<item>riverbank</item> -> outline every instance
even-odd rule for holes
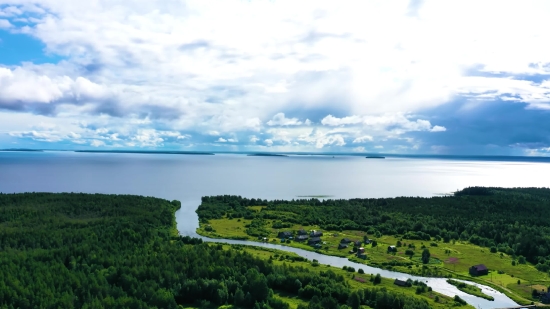
[[[533,289],[541,290],[550,285],[550,281],[544,272],[538,271],[534,266],[515,256],[493,248],[482,247],[463,240],[452,240],[429,236],[428,240],[408,239],[401,235],[382,235],[374,229],[367,231],[340,229],[339,230],[323,229],[323,236],[314,245],[296,241],[297,231],[304,230],[308,232],[321,230],[322,226],[293,223],[297,221],[308,222],[300,217],[296,218],[296,213],[304,213],[299,208],[313,209],[308,206],[293,205],[288,201],[278,201],[278,206],[274,205],[267,207],[264,200],[262,205],[250,206],[232,209],[226,207],[223,216],[206,219],[202,218],[197,233],[210,238],[236,239],[257,242],[267,242],[332,256],[347,258],[351,261],[378,268],[416,276],[442,278],[455,278],[489,286],[505,294],[519,304],[526,305],[539,300],[530,294]],[[471,265],[486,264],[489,269],[488,275],[473,278],[468,271]],[[428,251],[430,256],[427,263],[422,259],[423,251]],[[291,233],[286,236],[278,233],[285,231]],[[210,205],[207,211],[216,211]],[[357,251],[361,248],[362,254],[358,256]],[[238,210],[240,214],[232,215]],[[354,247],[355,241],[360,243]],[[330,207],[326,211],[333,211]],[[427,235],[418,234],[423,237]]]

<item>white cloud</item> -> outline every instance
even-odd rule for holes
[[[90,144],[91,146],[96,147],[101,147],[106,145],[105,142],[98,140],[92,140]]]
[[[436,125],[429,131],[434,132],[442,132],[446,131],[446,128],[441,126]]]
[[[221,137],[216,141],[219,142],[223,143],[227,142],[227,140]]]
[[[383,149],[384,147],[380,145],[378,145],[373,148],[377,149]]]
[[[365,152],[365,147],[361,146],[360,147],[356,147],[352,149],[352,151],[357,152]]]
[[[338,118],[331,115],[329,115],[322,119],[321,123],[324,125],[333,126],[360,124],[363,120],[358,116],[350,116],[342,118]]]
[[[0,19],[0,29],[8,29],[13,27],[13,26],[9,21],[4,19]]]
[[[374,137],[367,135],[359,137],[358,137],[353,140],[353,143],[363,143],[367,141],[372,141]]]
[[[29,35],[43,42],[47,53],[61,56],[64,60],[54,64],[40,64],[0,65],[0,109],[55,117],[62,125],[58,130],[62,139],[75,127],[71,123],[91,116],[108,115],[105,125],[121,141],[137,147],[153,147],[167,144],[168,140],[191,141],[184,135],[162,135],[152,128],[163,128],[172,132],[195,132],[199,135],[224,136],[243,141],[253,134],[260,140],[270,140],[278,145],[337,145],[366,136],[393,139],[412,131],[441,132],[446,129],[429,121],[408,116],[428,108],[444,104],[461,95],[477,99],[498,99],[528,103],[530,108],[550,109],[550,81],[539,83],[522,80],[521,75],[550,73],[550,35],[546,29],[550,4],[543,1],[523,5],[518,2],[486,1],[479,3],[459,1],[425,1],[411,7],[409,1],[383,2],[350,1],[345,7],[331,1],[305,1],[298,3],[287,1],[135,1],[7,0],[0,8],[0,28]],[[321,134],[310,141],[299,140],[304,126]],[[321,127],[353,127],[355,131],[328,132]],[[76,132],[87,142],[102,132]],[[492,77],[472,76],[472,68],[485,73],[499,73]],[[6,131],[29,132],[33,130],[13,124]],[[266,127],[284,126],[290,130],[267,133]],[[296,116],[300,118],[286,118],[285,114]]]
[[[249,140],[251,143],[255,143],[260,140],[259,138],[254,135],[250,136]]]
[[[271,139],[268,139],[264,140],[264,143],[269,147],[271,147],[273,145],[273,141]]]
[[[273,118],[266,123],[267,125],[272,126],[291,126],[300,125],[303,123],[296,118],[286,118],[284,113],[277,113],[277,114],[273,116]]]

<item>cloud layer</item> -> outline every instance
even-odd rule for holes
[[[0,64],[0,136],[0,145],[24,144],[44,147],[49,143],[66,147],[135,147],[189,149],[336,151],[441,152],[441,140],[456,134],[469,135],[468,127],[450,127],[452,118],[436,112],[451,104],[467,118],[469,110],[478,110],[484,106],[513,105],[540,115],[550,108],[550,36],[546,30],[550,7],[548,1],[526,1],[521,3],[508,1],[454,1],[442,3],[438,1],[349,1],[344,5],[331,1],[141,1],[0,0],[0,31],[31,37],[44,44],[44,55],[57,55],[60,60],[53,63],[37,64],[23,58],[18,65]],[[519,152],[533,153],[526,140],[498,146]],[[544,154],[544,143],[539,140],[541,147],[534,149]],[[51,124],[49,128],[39,127],[39,123]]]

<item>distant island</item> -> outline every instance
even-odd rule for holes
[[[15,148],[11,148],[13,149],[0,149],[0,151],[6,151],[23,152],[43,152],[43,150],[31,149]]]
[[[371,159],[385,159],[385,157],[383,156],[366,156],[366,158]]]
[[[254,154],[248,154],[248,156],[266,156],[283,157],[288,157],[288,155],[281,154],[265,153],[256,153]]]
[[[76,150],[73,152],[88,153],[116,153],[139,154],[168,154],[191,155],[214,155],[214,153],[205,152],[183,151],[141,151],[135,150],[137,151],[131,150],[86,150]]]

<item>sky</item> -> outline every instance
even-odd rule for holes
[[[131,150],[322,152],[475,155],[517,155],[550,156],[550,1],[472,1],[466,0],[454,1],[359,1],[205,0],[193,1],[171,0],[86,0],[0,0],[0,148]]]

